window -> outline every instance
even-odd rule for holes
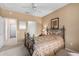
[[[24,21],[19,21],[19,30],[26,30],[26,22]]]
[[[32,38],[33,34],[37,33],[36,32],[36,22],[34,21],[28,21],[28,31]]]

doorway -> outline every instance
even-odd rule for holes
[[[6,28],[5,26],[6,38],[6,45],[13,45],[17,44],[17,23],[16,19],[6,18],[5,19],[5,24]]]

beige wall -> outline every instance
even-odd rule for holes
[[[55,11],[48,15],[44,17],[43,18],[43,25],[45,25],[49,24],[50,26],[49,22],[50,24],[50,19],[52,19],[56,17],[57,17],[61,18],[59,20],[60,23],[59,24],[61,28],[64,24],[65,28],[65,31],[66,29],[65,34],[65,42],[66,48],[73,49],[71,50],[79,51],[79,4],[69,4],[67,5],[62,8],[60,8],[60,9]]]
[[[23,20],[27,22],[28,21],[36,21],[37,23],[37,33],[36,31],[37,35],[41,33],[41,28],[42,20],[41,22],[42,18],[40,17],[38,17],[25,14],[12,11],[8,10],[7,10],[0,8],[0,16],[7,17],[5,18],[10,18],[17,19],[17,35],[18,41],[22,39],[23,41],[24,37],[24,32],[26,31],[20,31],[18,28],[18,22],[19,20]]]

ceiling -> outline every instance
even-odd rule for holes
[[[22,13],[30,14],[31,15],[38,16],[42,17],[47,15],[52,12],[68,4],[69,3],[0,3],[0,7],[3,8],[14,11]]]

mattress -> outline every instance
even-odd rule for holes
[[[46,36],[42,36],[35,38],[34,50],[33,55],[34,56],[50,56],[55,55],[56,51],[64,47],[64,41],[62,37],[55,35],[44,35]]]

